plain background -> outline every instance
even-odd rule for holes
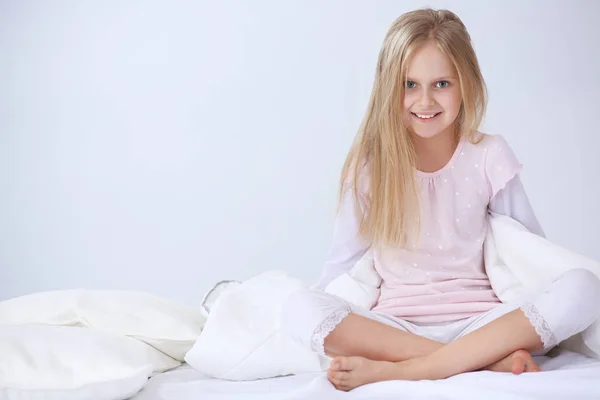
[[[330,243],[340,169],[364,112],[373,81],[377,53],[388,27],[401,13],[424,6],[451,9],[459,15],[470,31],[490,93],[490,103],[483,131],[504,135],[525,167],[521,176],[541,224],[552,241],[599,260],[600,184],[599,133],[600,1],[319,1],[60,1],[0,0],[0,300],[36,291],[73,288],[141,290],[196,304],[211,285],[222,278],[243,280],[270,269],[284,269],[312,284],[318,278]]]

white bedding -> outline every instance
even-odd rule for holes
[[[251,381],[235,382],[208,378],[201,373],[186,366],[153,377],[139,394],[131,400],[244,400],[259,399],[264,400],[335,399],[339,398],[354,399],[400,400],[404,399],[469,400],[505,400],[509,399],[524,400],[555,400],[562,399],[595,400],[600,399],[600,361],[591,359],[579,354],[563,350],[555,350],[545,357],[537,357],[536,359],[544,371],[539,373],[530,373],[517,376],[507,373],[495,373],[486,371],[469,373],[452,377],[445,380],[412,382],[406,381],[392,381],[366,385],[348,393],[338,391],[327,381],[325,373],[312,373]]]
[[[299,347],[281,328],[281,315],[283,303],[292,293],[307,286],[297,278],[283,271],[273,270],[261,274],[224,290],[213,303],[202,332],[184,359],[193,368],[214,378],[241,381],[269,378],[286,374],[320,372],[327,368],[322,359],[307,347]],[[495,292],[503,303],[511,303],[525,296],[537,293],[571,268],[584,268],[600,277],[600,263],[570,251],[530,232],[518,222],[503,216],[491,215],[489,219],[490,227],[485,245],[485,267]],[[381,279],[374,266],[372,256],[369,250],[351,270],[332,281],[324,290],[350,302],[368,309],[379,296],[379,286]],[[561,348],[600,358],[600,319],[583,332],[561,343]]]

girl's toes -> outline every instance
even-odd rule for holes
[[[346,371],[351,369],[350,366],[350,362],[348,357],[336,357],[331,361],[330,365],[330,369],[338,371]]]
[[[338,379],[335,372],[332,372],[330,369],[327,374],[327,378],[331,383],[335,385],[338,381]]]
[[[339,379],[341,383],[345,383],[349,381],[350,377],[350,372],[349,372],[343,371],[345,372],[340,372],[340,375],[338,375],[338,379]]]
[[[327,374],[327,378],[331,383],[335,384],[339,383],[340,379],[339,380],[338,372],[329,370]]]
[[[329,370],[328,373],[328,377],[330,380],[334,380],[337,382],[343,382],[348,380],[349,376],[349,372],[343,371],[335,371]]]
[[[513,359],[512,372],[514,374],[518,374],[516,375],[523,373],[525,370],[526,365],[524,359],[520,357],[514,357]]]
[[[339,390],[346,390],[348,389],[343,389],[347,387],[347,386],[345,383],[338,379],[334,378],[330,378],[328,379],[335,388]]]
[[[341,368],[341,361],[342,357],[337,357],[333,359],[332,360],[330,363],[329,371],[339,371]]]
[[[338,378],[336,374],[336,373],[331,372],[331,369],[327,374],[327,378],[332,384],[336,385],[339,383],[340,383]]]

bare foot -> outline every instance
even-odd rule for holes
[[[332,360],[327,375],[330,382],[339,390],[349,391],[360,386],[371,383],[390,380],[405,380],[436,379],[423,368],[423,358],[412,359],[399,362],[375,361],[360,356],[348,357],[339,356]],[[537,372],[542,371],[534,361],[530,353],[525,350],[519,350],[486,368],[488,370],[500,372],[511,372],[516,375],[525,372]]]
[[[518,350],[501,360],[485,368],[487,370],[498,372],[511,372],[518,375],[524,372],[540,372],[541,370],[539,366],[534,361],[530,353],[525,350]]]
[[[352,357],[337,357],[332,360],[327,375],[330,382],[339,390],[348,391],[360,386],[371,383],[388,380],[403,379],[398,373],[398,363],[383,361],[375,361],[357,356]]]

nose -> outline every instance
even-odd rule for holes
[[[434,105],[434,100],[431,91],[427,88],[423,88],[420,94],[419,101],[419,105],[424,108]]]

